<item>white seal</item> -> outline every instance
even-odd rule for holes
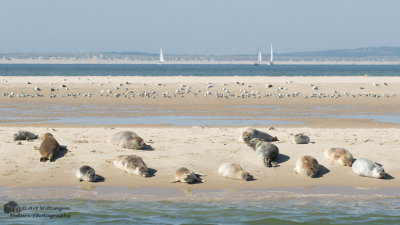
[[[379,179],[384,177],[385,173],[383,167],[372,161],[368,159],[362,158],[361,158],[354,161],[352,167],[352,171],[356,174],[360,176],[370,177]]]
[[[218,169],[218,173],[224,177],[232,179],[245,180],[245,181],[250,180],[252,180],[253,177],[238,164],[232,163],[224,163],[220,165]]]

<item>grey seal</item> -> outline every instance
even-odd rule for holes
[[[79,168],[76,173],[76,176],[80,182],[83,181],[87,181],[91,182],[95,181],[97,177],[95,173],[95,171],[92,167],[85,165]]]
[[[107,140],[110,143],[119,146],[123,148],[134,149],[138,150],[143,149],[146,147],[145,141],[134,132],[128,131],[121,131],[110,136]]]
[[[239,137],[238,141],[241,142],[248,143],[251,139],[255,138],[259,138],[261,140],[268,142],[278,141],[278,137],[274,137],[265,132],[252,128],[247,128],[246,131],[242,132],[242,133]]]
[[[266,167],[270,167],[274,166],[274,167],[278,166],[278,163],[274,161],[277,157],[279,155],[279,151],[278,147],[273,144],[269,143],[270,142],[263,141],[257,138],[252,138],[248,143],[249,146],[253,148],[259,158],[263,159],[264,164]]]
[[[39,136],[33,133],[25,130],[19,130],[18,132],[13,135],[13,139],[14,141],[21,140],[28,140],[37,139],[38,137]]]

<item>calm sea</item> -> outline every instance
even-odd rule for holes
[[[328,191],[323,188],[316,188],[309,190],[251,190],[231,192],[223,191],[211,191],[195,192],[182,195],[177,195],[167,190],[166,197],[154,198],[149,191],[153,191],[161,197],[162,190],[154,189],[140,193],[133,194],[126,188],[114,187],[122,193],[114,192],[78,191],[80,193],[77,198],[61,199],[34,200],[15,199],[8,197],[0,197],[1,202],[15,201],[21,209],[20,213],[8,214],[0,212],[0,224],[41,224],[45,223],[62,224],[178,224],[314,224],[400,224],[400,201],[399,190],[395,190],[396,194],[390,193],[394,190],[364,191],[360,190],[356,191],[352,188],[330,187]],[[33,194],[38,193],[47,194],[53,192],[49,190],[33,189]],[[342,194],[334,193],[333,189],[345,190]],[[70,194],[68,189],[63,190]]]
[[[0,76],[52,76],[56,75],[61,76],[84,76],[88,75],[93,76],[362,76],[366,75],[371,76],[400,76],[400,65],[278,65],[270,66],[262,65],[258,66],[250,65],[170,65],[121,65],[91,64],[85,65],[73,64],[69,65],[23,64],[0,64]]]

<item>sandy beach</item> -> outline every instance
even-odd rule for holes
[[[344,114],[372,113],[386,115],[399,115],[400,78],[394,77],[165,77],[82,77],[3,77],[0,84],[2,123],[0,141],[2,148],[0,155],[2,176],[0,187],[82,186],[89,189],[100,186],[150,187],[175,188],[187,190],[200,189],[234,189],[325,186],[381,187],[400,187],[399,176],[399,166],[394,159],[399,156],[400,127],[398,123],[385,123],[368,119],[340,118]],[[215,115],[248,115],[254,109],[273,118],[304,122],[300,124],[292,124],[255,127],[279,138],[275,143],[280,150],[279,167],[267,169],[249,146],[236,140],[246,126],[165,126],[161,124],[86,125],[40,122],[43,117],[56,115],[61,117],[82,116],[95,116],[99,118],[145,115],[196,115],[200,116]],[[342,147],[348,149],[355,158],[368,158],[382,164],[387,174],[386,179],[374,179],[356,176],[350,168],[334,164],[324,157],[323,151],[331,147]],[[53,162],[39,163],[40,154],[34,147],[39,147],[42,140],[16,142],[12,140],[12,135],[20,129],[28,130],[41,136],[48,131],[62,144],[69,149]],[[145,178],[123,172],[104,160],[127,154],[136,154],[143,158],[148,167],[156,171],[153,177]],[[152,150],[129,150],[107,143],[106,138],[112,134],[123,130],[134,131],[142,137]],[[296,160],[303,155],[311,155],[317,159],[322,168],[320,177],[314,179],[294,174],[293,170]],[[223,178],[217,172],[218,166],[226,162],[238,163],[256,179],[246,182]],[[205,183],[191,185],[170,183],[174,178],[175,170],[183,165],[199,173],[206,174]],[[94,183],[80,182],[75,178],[75,171],[84,164],[92,166],[106,180]],[[305,145],[292,144],[293,134],[304,133],[310,136],[312,143]],[[12,119],[18,113],[31,119]],[[120,109],[130,106],[138,110],[133,112]],[[331,118],[323,117],[328,113],[339,116]],[[32,118],[38,119],[38,123],[32,123]],[[312,116],[317,110],[321,115]]]
[[[195,127],[181,128],[145,128],[141,127],[109,128],[48,128],[26,127],[26,129],[38,134],[48,132],[52,133],[61,145],[67,146],[68,151],[53,162],[39,162],[40,155],[38,150],[34,150],[34,146],[40,147],[40,140],[28,141],[21,141],[22,145],[18,145],[16,141],[12,141],[12,134],[20,129],[13,127],[3,127],[0,138],[2,149],[0,157],[2,176],[0,185],[4,187],[71,186],[115,186],[142,187],[146,186],[185,189],[233,189],[256,188],[331,186],[379,187],[400,187],[400,183],[398,179],[400,166],[394,158],[398,156],[398,149],[400,137],[399,129],[335,129],[299,128],[278,128],[270,131],[265,128],[259,128],[277,137],[281,140],[273,143],[281,150],[278,160],[280,166],[275,168],[266,168],[250,147],[237,141],[242,129],[238,128]],[[334,164],[324,157],[323,151],[331,147],[342,147],[351,151],[355,158],[369,158],[382,164],[388,174],[387,179],[378,179],[359,177],[352,172],[351,168]],[[155,176],[147,178],[125,173],[104,160],[127,154],[135,154],[143,158],[148,167],[156,170]],[[109,144],[104,140],[110,135],[121,130],[131,130],[137,132],[153,150],[130,150]],[[294,174],[293,170],[296,160],[303,155],[310,155],[315,157],[321,165],[321,176],[316,179]],[[225,162],[238,163],[257,179],[253,181],[241,181],[223,178],[217,172],[218,166]],[[187,167],[198,173],[206,174],[205,183],[192,185],[170,183],[174,178],[175,170],[182,166]],[[91,165],[98,174],[104,177],[106,181],[96,183],[78,182],[75,176],[76,170],[82,165]],[[300,132],[305,133],[311,137],[311,144],[305,145],[297,145],[292,143],[293,135]]]

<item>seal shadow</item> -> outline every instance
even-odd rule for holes
[[[105,182],[105,178],[103,176],[96,174],[96,180],[92,181],[92,183],[94,183]]]
[[[143,148],[139,150],[151,151],[154,151],[155,150],[151,145],[147,145]]]
[[[146,177],[154,177],[157,171],[156,169],[148,168],[148,176]]]
[[[66,155],[69,150],[68,150],[67,146],[60,146],[60,150],[58,154],[53,157],[54,158],[49,161],[52,162],[53,162],[60,158],[61,158]]]
[[[277,162],[279,164],[286,162],[290,159],[290,157],[284,154],[279,154],[275,160],[275,162]]]
[[[257,180],[256,177],[255,179],[253,175],[249,175],[249,178],[245,181],[256,181]]]
[[[319,165],[320,167],[319,174],[318,172],[317,176],[314,177],[316,178],[320,178],[324,176],[326,174],[330,172],[330,170],[324,166],[323,165]]]
[[[391,180],[396,178],[387,173],[384,174],[386,175],[382,178],[385,180]]]

